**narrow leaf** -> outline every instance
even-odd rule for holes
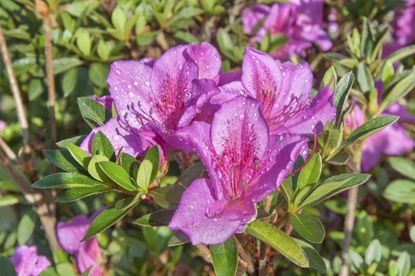
[[[301,171],[298,178],[297,183],[297,189],[301,189],[308,185],[314,184],[317,183],[320,177],[322,169],[322,160],[320,154],[316,153],[312,158],[304,167]]]
[[[89,188],[95,186],[99,186],[103,184],[86,176],[78,174],[66,173],[54,173],[56,174],[49,175],[39,180],[32,185],[33,188],[46,189],[52,189],[75,188]]]

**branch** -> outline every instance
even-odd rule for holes
[[[339,276],[349,276],[349,250],[352,238],[352,234],[354,225],[356,209],[358,198],[358,186],[354,186],[356,187],[351,188],[348,194],[347,205],[347,211],[345,219],[344,228],[344,234],[345,236],[342,247],[342,263],[341,270]],[[352,172],[360,172],[361,163],[361,159],[362,151],[360,145],[356,150],[353,157],[354,165],[352,168]]]
[[[12,64],[6,41],[1,26],[0,27],[0,45],[2,56],[8,75],[10,85],[16,106],[18,119],[22,129],[23,139],[24,144],[27,145],[29,144],[29,127],[20,91],[14,72]]]
[[[60,246],[57,239],[55,229],[56,219],[54,216],[50,216],[47,204],[44,200],[44,195],[40,192],[34,191],[30,186],[30,182],[17,168],[16,164],[7,158],[2,150],[0,150],[0,165],[11,180],[16,183],[19,189],[22,193],[27,201],[35,206],[45,232],[49,244],[52,251],[60,250]]]
[[[53,55],[52,51],[51,30],[51,24],[50,17],[44,17],[44,26],[45,46],[46,66],[48,89],[48,98],[49,112],[51,132],[51,147],[55,147],[57,139],[56,120],[55,114],[56,98],[56,91],[54,78],[53,67]]]

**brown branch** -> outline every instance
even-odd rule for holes
[[[351,188],[348,194],[347,205],[347,211],[345,219],[344,228],[344,233],[345,237],[343,241],[341,258],[342,256],[342,263],[341,270],[339,276],[349,276],[349,250],[351,242],[355,218],[356,209],[358,198],[358,186],[356,186]],[[362,149],[361,151],[361,145],[356,148],[353,157],[353,165],[350,169],[354,172],[360,172]]]
[[[29,127],[21,95],[17,80],[15,76],[10,56],[5,38],[1,26],[0,27],[0,45],[2,56],[8,75],[9,82],[16,106],[17,114],[21,129],[22,129],[23,141],[25,145],[29,145]]]
[[[59,250],[60,246],[57,239],[55,230],[56,218],[49,215],[48,207],[44,199],[44,195],[40,192],[34,191],[30,186],[30,182],[17,168],[16,164],[12,161],[8,159],[2,150],[0,150],[0,165],[11,180],[17,185],[19,189],[22,193],[27,201],[35,206],[36,210],[41,222],[51,249],[53,251]]]
[[[255,268],[248,254],[238,239],[238,238],[235,237],[237,248],[240,258],[243,260],[246,265],[246,270],[247,268],[248,273],[252,274],[255,272]]]
[[[50,16],[44,18],[44,26],[45,46],[46,66],[48,89],[48,97],[49,113],[51,133],[51,147],[54,148],[57,140],[57,132],[55,111],[56,101],[56,92],[54,76],[53,69],[53,55],[52,50],[51,31],[51,27]]]

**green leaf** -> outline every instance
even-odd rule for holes
[[[144,160],[149,160],[152,165],[152,167],[150,179],[150,184],[154,182],[155,179],[158,174],[160,165],[160,159],[159,150],[157,146],[154,146],[148,150],[145,157],[144,156]]]
[[[158,211],[148,214],[147,214],[139,218],[133,222],[134,224],[142,226],[148,226],[146,227],[153,226],[164,226],[168,225],[174,213],[174,210],[164,209]]]
[[[138,170],[136,181],[137,185],[145,191],[146,194],[148,191],[148,187],[150,183],[153,167],[152,163],[148,160],[143,160]]]
[[[97,47],[97,52],[100,58],[104,60],[107,60],[109,58],[111,50],[111,47],[103,40],[99,40]]]
[[[56,145],[60,148],[66,148],[68,144],[74,144],[78,146],[80,145],[85,138],[87,136],[83,135],[79,135],[74,137],[62,140],[56,143]]]
[[[324,239],[325,235],[325,230],[323,225],[319,219],[313,216],[306,215],[302,214],[290,214],[290,221],[295,231],[304,238],[308,241],[312,243],[322,243]]]
[[[69,70],[63,75],[62,82],[62,89],[64,93],[64,97],[66,97],[71,94],[74,90],[78,79],[78,70],[75,68],[73,68]]]
[[[404,276],[408,275],[411,268],[411,262],[409,254],[406,252],[402,252],[397,261],[397,264],[398,276]]]
[[[313,246],[301,240],[295,239],[294,239],[297,244],[303,249],[309,261],[310,268],[312,268],[316,270],[324,275],[326,274],[326,265],[323,259]]]
[[[91,224],[83,240],[87,240],[93,236],[97,234],[102,232],[110,227],[123,218],[132,208],[133,207],[128,207],[130,208],[125,208],[121,209],[113,208],[107,209],[101,212],[94,220]]]
[[[370,178],[369,174],[354,173],[356,174],[348,173],[347,173],[327,178],[323,183],[316,186],[310,194],[304,200],[301,205],[303,207],[309,205],[315,205],[335,195],[353,187],[354,186],[360,185],[366,182]]]
[[[32,79],[29,84],[28,92],[29,96],[29,101],[32,101],[38,98],[44,91],[42,81],[38,79]]]
[[[389,156],[388,161],[392,168],[401,174],[405,176],[414,180],[415,180],[415,162],[412,161],[406,158],[400,157],[390,157]]]
[[[377,117],[370,120],[352,132],[345,142],[343,143],[342,147],[345,147],[350,145],[359,140],[362,140],[369,136],[374,134],[380,131],[386,127],[394,123],[398,120],[398,116],[380,116],[382,117]]]
[[[63,170],[74,173],[79,173],[84,171],[81,166],[79,166],[75,159],[72,156],[68,150],[64,149],[60,149],[58,150],[43,150],[43,153],[46,158],[56,166]]]
[[[197,162],[186,169],[182,173],[177,181],[181,184],[185,186],[189,186],[192,182],[198,178],[200,178],[205,169],[204,168],[203,164],[201,162]]]
[[[341,77],[336,87],[334,98],[334,101],[335,105],[338,109],[339,110],[343,111],[344,109],[344,105],[347,101],[349,94],[354,82],[354,75],[352,71],[350,71]]]
[[[191,33],[182,31],[179,31],[174,33],[174,37],[175,37],[180,40],[187,43],[198,43],[199,41],[199,39]]]
[[[379,112],[381,112],[387,108],[392,104],[402,98],[414,89],[415,85],[415,71],[411,70],[408,75],[401,79],[397,82],[392,85],[387,87],[384,92],[382,96],[382,100],[379,108]]]
[[[66,173],[54,173],[56,174],[49,175],[43,178],[32,184],[32,188],[45,189],[62,189],[69,188],[67,189],[74,188],[92,188],[96,186],[100,186],[103,184],[86,176],[78,174]]]
[[[185,244],[189,242],[189,240],[187,236],[181,232],[175,232],[175,233],[170,239],[168,242],[168,245],[169,247],[178,246]]]
[[[89,161],[87,169],[89,174],[95,179],[102,182],[105,182],[109,180],[105,173],[102,170],[99,166],[99,163],[102,162],[109,161],[107,157],[102,155],[94,155]]]
[[[29,240],[33,233],[36,225],[36,215],[33,211],[29,211],[24,214],[21,219],[18,226],[17,231],[17,238],[19,245],[23,245],[27,243],[28,239]]]
[[[135,175],[133,171],[139,167],[137,160],[132,156],[126,153],[122,152],[121,151],[120,162],[121,160],[121,165],[129,174],[130,175]]]
[[[383,193],[383,196],[391,201],[401,203],[405,203],[414,204],[415,202],[415,182],[409,180],[403,179],[394,180],[394,181],[388,185]]]
[[[106,65],[99,63],[92,63],[89,69],[89,79],[90,79],[92,83],[101,88],[105,88],[106,86],[106,82],[109,71],[109,67]]]
[[[331,89],[332,91],[336,91],[337,77],[337,75],[335,70],[333,66],[331,66],[325,73],[323,77],[322,81],[320,85],[320,90],[325,87],[327,87]],[[335,94],[335,98],[336,100],[336,96]]]
[[[79,28],[76,33],[76,41],[77,45],[80,50],[85,56],[89,56],[91,52],[92,41],[89,33],[86,29],[82,28]]]
[[[7,257],[1,256],[0,257],[0,266],[2,270],[2,275],[7,276],[16,276],[16,274],[13,263]]]
[[[153,43],[158,33],[156,32],[145,32],[147,33],[143,33],[136,37],[137,43],[137,44],[141,46],[145,46],[150,44]]]
[[[111,118],[111,114],[110,113],[107,109],[96,101],[94,100],[89,97],[82,97],[78,98],[78,104],[81,115],[85,121],[91,128],[95,128],[104,125],[105,122]]]
[[[365,260],[366,264],[370,265],[374,262],[379,263],[382,257],[382,249],[379,240],[375,239],[369,245],[366,251],[365,256]]]
[[[168,186],[154,189],[151,190],[149,194],[158,205],[164,208],[173,208],[177,207],[178,204],[183,193],[185,189],[185,187],[181,185],[177,184],[176,184]]]
[[[98,131],[95,135],[93,139],[92,146],[92,153],[94,154],[98,154],[106,156],[109,160],[113,159],[115,155],[115,152],[111,143],[109,139],[100,131]]]
[[[89,160],[91,157],[89,154],[79,147],[74,144],[69,144],[66,146],[70,154],[75,161],[80,165],[85,168],[87,168],[89,161]]]
[[[321,157],[319,153],[316,153],[312,158],[303,168],[300,173],[297,182],[297,189],[301,189],[308,185],[311,185],[317,183],[320,177],[322,169],[322,161]]]
[[[60,192],[57,198],[57,202],[62,203],[66,203],[76,201],[83,198],[95,195],[106,192],[112,191],[112,189],[104,184],[99,184],[101,185],[96,185],[92,187],[77,188],[73,188]]]
[[[123,35],[125,30],[125,26],[127,19],[125,14],[123,10],[118,6],[114,9],[114,10],[111,16],[111,20],[114,26],[117,31],[118,32]]]
[[[84,63],[76,57],[66,57],[64,58],[55,58],[52,63],[53,69],[54,74],[57,75],[61,73],[65,72],[70,69],[76,67],[77,67]]]
[[[364,63],[360,63],[357,68],[357,81],[361,90],[363,93],[367,93],[373,89],[374,87],[374,81],[372,76],[369,70],[365,64]]]
[[[340,165],[344,165],[349,161],[351,156],[350,155],[348,152],[344,151],[340,151],[328,160],[325,161],[330,164],[339,166]]]
[[[133,183],[130,181],[130,177],[128,173],[120,166],[112,162],[108,161],[104,161],[99,163],[98,163],[103,172],[114,182],[123,188],[129,191],[133,191],[137,190],[137,186],[136,188]]]
[[[5,194],[7,195],[1,195],[0,198],[0,207],[14,205],[20,203],[25,203],[25,200],[23,196],[10,194]]]
[[[392,64],[405,58],[414,54],[415,54],[415,45],[411,45],[406,47],[401,48],[393,53],[387,57],[385,61],[389,62]]]
[[[247,233],[252,236],[270,245],[284,256],[294,263],[301,267],[309,267],[309,262],[304,252],[296,242],[282,231],[272,225],[262,221],[257,220],[249,224],[247,228]]]
[[[215,245],[212,245],[209,247],[212,258],[213,267],[216,275],[231,276],[237,275],[236,274],[238,261],[238,257],[237,246],[235,241],[233,237],[232,237],[223,243]]]
[[[415,225],[413,225],[412,227],[411,225],[410,232],[410,237],[413,243],[414,242],[415,244]]]

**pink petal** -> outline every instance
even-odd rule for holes
[[[129,154],[135,156],[142,153],[144,149],[141,141],[139,137],[130,130],[126,131],[125,127],[122,127],[116,118],[112,118],[102,126],[95,128],[91,132],[84,140],[81,144],[81,148],[91,153],[93,139],[96,133],[100,130],[110,140],[116,153],[118,153],[120,149],[124,152]]]
[[[220,55],[216,48],[210,44],[205,42],[201,42],[203,43],[192,45],[186,50],[189,55],[196,64],[198,68],[198,79],[209,79],[214,80],[217,82],[219,78],[219,74],[221,70],[221,60]]]
[[[169,228],[181,231],[187,235],[193,245],[200,244],[218,244],[224,242],[235,233],[244,230],[246,224],[250,222],[256,215],[255,205],[251,202],[240,201],[231,205],[225,206],[227,202],[217,202],[212,195],[209,186],[208,180],[204,179],[197,179],[187,188],[183,194],[179,204],[173,217],[169,224]],[[217,208],[221,209],[220,215],[214,216],[209,216],[208,213],[212,210]]]

